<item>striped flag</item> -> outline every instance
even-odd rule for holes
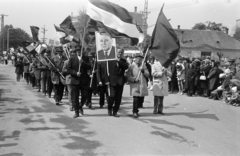
[[[107,32],[114,38],[123,37],[127,37],[131,39],[133,43],[133,44],[137,44],[139,40],[137,39],[140,37],[140,33],[133,18],[127,10],[116,4],[110,2],[106,0],[89,0],[89,1],[86,14],[90,16],[90,18],[96,21],[96,22],[100,22],[104,25]]]
[[[54,26],[56,31],[59,38],[60,43],[63,44],[69,43],[71,41],[64,39],[68,36],[64,29],[61,28],[55,25]]]
[[[66,17],[64,21],[60,24],[60,28],[64,29],[67,33],[68,34],[73,34],[71,35],[76,34],[76,30],[72,23],[72,21],[71,16],[67,16],[69,17]]]

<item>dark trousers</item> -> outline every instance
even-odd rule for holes
[[[143,108],[144,98],[145,97],[139,97],[138,103],[139,101],[138,106],[139,108]]]
[[[163,102],[164,96],[154,96],[154,112],[152,113],[162,113],[163,109]]]
[[[105,99],[105,94],[108,102],[109,98],[108,91],[108,89],[107,85],[102,85],[104,86],[99,86],[99,90],[100,96],[99,105],[102,106],[104,105]]]
[[[41,83],[42,93],[46,94],[47,92],[47,77],[46,76],[41,78]]]
[[[92,103],[92,99],[93,89],[90,88],[88,91],[87,102],[87,104]]]
[[[139,112],[138,108],[140,107],[138,106],[140,97],[134,96],[133,97],[133,113],[138,113]]]
[[[36,81],[34,80],[36,80],[34,75],[31,75],[30,73],[30,80],[33,88],[34,87],[36,86]]]
[[[80,113],[79,112],[80,107],[82,110],[82,107],[79,103],[79,89],[80,89],[79,85],[71,85],[72,90],[71,91],[72,106],[73,106],[76,113]]]
[[[47,92],[48,96],[52,96],[51,95],[53,88],[53,84],[51,80],[51,76],[48,76],[47,79]]]
[[[30,73],[24,73],[24,78],[26,81],[28,85],[30,81]]]
[[[88,96],[88,92],[89,88],[88,90],[88,85],[80,85],[79,89],[81,93],[81,106],[82,106],[86,103]]]
[[[110,86],[110,93],[108,105],[108,110],[113,110],[113,114],[114,113],[118,112],[121,102],[122,97],[123,89],[124,86],[122,85],[118,85],[118,84],[115,86]]]
[[[16,74],[16,79],[19,83],[21,76],[21,74]]]
[[[55,96],[55,102],[60,102],[62,99],[64,90],[64,86],[61,82],[60,80],[59,84],[54,84],[54,86],[55,90],[54,88]]]

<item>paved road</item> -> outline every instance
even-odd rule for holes
[[[74,112],[70,112],[65,98],[62,105],[56,106],[53,99],[50,99],[42,95],[23,81],[19,82],[15,82],[15,75],[13,65],[0,65],[0,156],[62,156],[93,155],[194,155],[203,155],[240,156],[240,108],[227,105],[219,101],[215,101],[199,97],[190,97],[173,94],[165,98],[164,105],[165,116],[157,115],[152,115],[153,107],[153,97],[150,91],[150,96],[146,97],[144,105],[146,109],[140,109],[140,118],[135,120],[132,116],[132,99],[129,95],[129,86],[125,86],[124,94],[120,112],[120,118],[116,118],[107,116],[107,109],[98,109],[98,97],[93,97],[94,107],[94,111],[84,108],[85,116],[75,119],[72,118]]]

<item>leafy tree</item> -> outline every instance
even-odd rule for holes
[[[236,40],[240,41],[240,27],[238,27],[235,29],[235,33],[233,34],[233,38],[238,39]]]
[[[196,23],[192,29],[193,30],[206,30],[207,29],[205,24],[203,23]]]
[[[205,22],[207,24],[201,23],[203,22],[197,23],[192,27],[192,30],[210,30],[221,31],[226,32],[228,28],[225,26],[224,26],[220,23],[218,23],[214,22],[209,21]]]
[[[1,45],[2,45],[2,39],[4,39],[4,50],[2,46],[0,51],[8,50],[7,49],[7,34],[9,31],[9,49],[10,47],[17,48],[23,44],[20,44],[24,41],[30,41],[32,40],[30,36],[30,35],[20,28],[13,28],[13,26],[11,25],[6,25],[3,29],[2,33],[0,37],[1,37]]]

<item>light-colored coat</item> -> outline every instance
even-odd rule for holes
[[[167,70],[166,74],[165,72],[164,74],[163,69],[164,68],[159,61],[156,61],[152,66],[153,85],[153,95],[156,96],[167,96],[168,94],[168,81],[167,77],[170,77],[171,76],[171,72]]]
[[[130,83],[130,95],[133,96],[143,97],[144,96],[148,96],[147,80],[145,79],[149,77],[149,73],[145,65],[144,68],[144,74],[141,73],[139,79],[140,81],[136,83],[134,81],[137,77],[140,70],[140,68],[134,61],[129,67],[126,73],[127,78],[129,83]]]

